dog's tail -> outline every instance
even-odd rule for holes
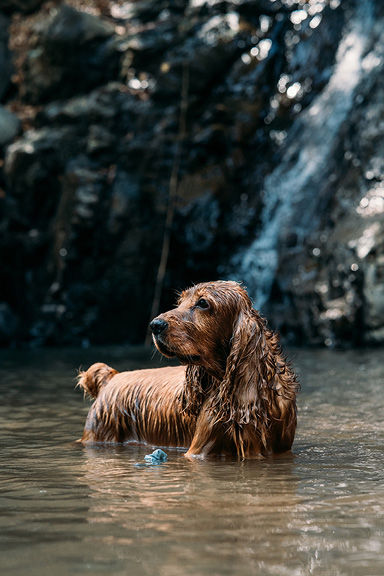
[[[111,378],[119,372],[103,363],[95,363],[86,371],[79,371],[77,386],[83,389],[85,394],[88,394],[96,399],[100,390],[104,385],[108,383]]]

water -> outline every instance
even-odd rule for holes
[[[262,215],[261,231],[246,251],[241,251],[232,261],[239,279],[245,281],[257,309],[263,309],[270,296],[271,289],[278,268],[282,242],[286,234],[294,230],[297,236],[298,249],[308,237],[309,232],[316,230],[315,223],[322,212],[321,206],[326,205],[329,186],[327,178],[341,129],[353,105],[354,97],[367,69],[367,51],[370,47],[372,29],[375,24],[372,1],[358,2],[355,13],[346,27],[343,38],[337,50],[334,69],[328,85],[304,112],[288,133],[283,160],[265,180],[264,189],[264,207]],[[376,57],[374,49],[368,54],[372,60]]]
[[[292,351],[291,356],[300,374],[302,389],[299,399],[299,423],[293,455],[274,460],[238,462],[232,461],[188,462],[177,450],[168,450],[169,462],[158,466],[137,466],[151,450],[145,447],[84,448],[72,442],[81,435],[88,404],[74,388],[75,368],[99,360],[105,360],[118,368],[148,366],[148,352],[112,349],[89,351],[2,352],[0,356],[0,500],[0,563],[2,575],[58,576],[71,574],[176,576],[319,575],[378,576],[384,574],[384,368],[381,351],[332,352],[328,351]]]

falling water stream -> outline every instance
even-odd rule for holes
[[[142,367],[154,364],[147,351],[121,349],[16,352],[5,351],[0,354],[0,563],[2,575],[59,576],[74,574],[149,576],[184,576],[314,575],[379,576],[384,573],[384,367],[380,350],[343,352],[291,350],[290,356],[300,376],[302,388],[299,398],[299,422],[293,454],[277,459],[249,461],[186,461],[181,451],[167,449],[169,461],[157,466],[138,466],[153,447],[125,446],[84,448],[74,442],[80,435],[89,403],[74,386],[76,369],[97,360],[104,360],[119,369]]]
[[[246,284],[258,308],[262,308],[269,297],[279,262],[279,250],[281,240],[288,231],[295,231],[299,247],[318,217],[321,200],[321,187],[324,182],[340,129],[352,107],[356,89],[363,78],[365,66],[366,51],[374,24],[372,3],[369,0],[357,3],[354,16],[348,21],[347,29],[337,51],[334,69],[328,84],[322,92],[302,114],[288,133],[283,154],[283,160],[266,179],[264,185],[264,204],[261,226],[257,237],[246,251],[234,258],[236,273]]]

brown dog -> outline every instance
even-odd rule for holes
[[[187,456],[230,455],[243,459],[287,451],[291,448],[296,428],[296,394],[298,390],[297,379],[281,353],[277,335],[266,328],[266,322],[252,306],[251,300],[244,289],[238,283],[230,281],[216,281],[197,285],[183,292],[176,308],[155,318],[150,325],[156,347],[165,356],[178,358],[185,366],[142,370],[119,373],[104,364],[95,364],[79,375],[79,385],[95,399],[87,418],[82,439],[82,443],[103,442],[145,442],[152,445],[188,447]]]

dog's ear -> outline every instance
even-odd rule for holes
[[[262,442],[266,447],[268,440],[268,428],[270,424],[270,416],[273,391],[276,376],[278,369],[279,350],[277,337],[267,329],[266,321],[252,308],[240,312],[234,326],[231,342],[231,347],[227,361],[225,374],[220,386],[216,404],[217,420],[227,423],[234,430],[252,422],[257,428]]]
[[[257,311],[251,308],[240,312],[234,326],[230,350],[226,366],[226,371],[215,400],[214,407],[216,415],[216,420],[227,424],[236,435],[243,426],[251,423],[257,428],[260,439],[266,450],[269,444],[270,428],[275,420],[284,420],[282,428],[293,427],[293,435],[296,421],[295,403],[294,402],[298,386],[296,378],[281,353],[278,336],[267,328],[266,321],[259,315]],[[287,430],[283,434],[293,438],[286,442],[289,448],[294,436]]]
[[[238,412],[246,399],[248,390],[250,399],[255,397],[255,392],[267,378],[267,367],[266,363],[267,357],[265,337],[265,322],[254,309],[240,311],[234,326],[231,341],[231,345],[226,364],[226,370],[220,386],[218,402],[218,408],[222,416],[227,415],[227,419],[233,419],[236,412],[236,421],[239,416]],[[247,422],[247,417],[245,413],[240,419]],[[273,373],[273,359],[271,369]]]

